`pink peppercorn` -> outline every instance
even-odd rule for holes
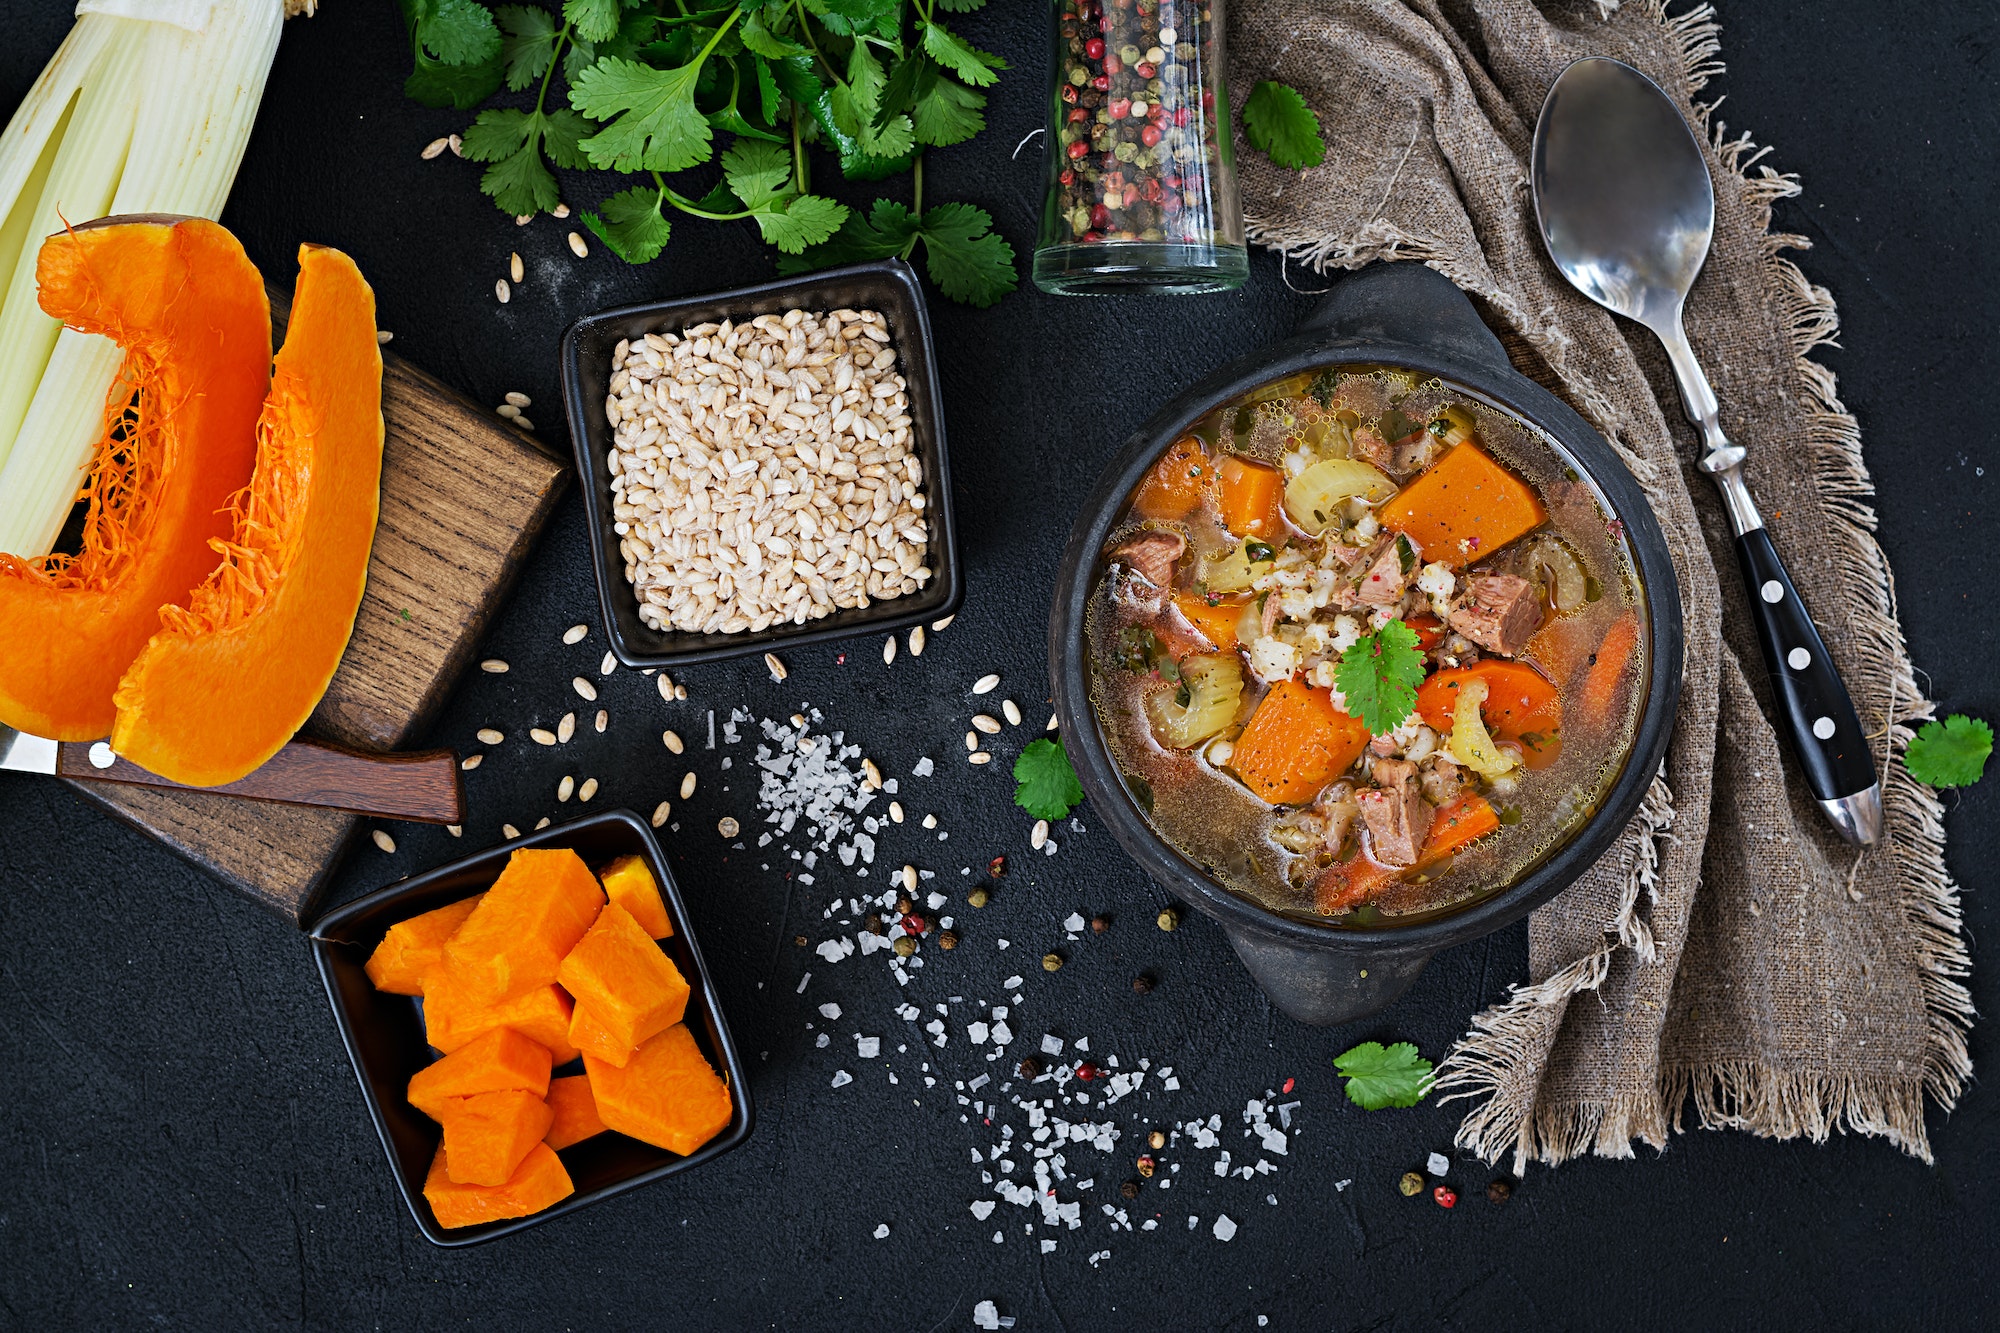
[[[1458,1197],[1456,1191],[1445,1185],[1439,1185],[1433,1189],[1432,1194],[1434,1199],[1439,1206],[1448,1209],[1455,1207]]]

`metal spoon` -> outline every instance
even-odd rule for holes
[[[1591,57],[1572,62],[1556,80],[1542,108],[1532,145],[1531,184],[1541,232],[1554,262],[1573,285],[1600,305],[1642,323],[1660,338],[1670,357],[1688,416],[1700,431],[1706,451],[1699,465],[1714,478],[1729,517],[1770,677],[1793,745],[1815,798],[1839,832],[1854,844],[1874,843],[1882,831],[1881,788],[1869,747],[1849,694],[1775,550],[1741,474],[1746,450],[1727,439],[1719,423],[1717,400],[1685,337],[1683,304],[1707,256],[1714,223],[1714,189],[1699,145],[1675,104],[1644,74],[1614,59]]]

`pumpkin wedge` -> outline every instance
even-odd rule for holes
[[[48,238],[36,261],[40,305],[71,327],[107,336],[124,348],[125,358],[106,405],[106,426],[85,480],[86,516],[78,553],[28,560],[0,553],[0,723],[49,738],[92,741],[112,731],[118,680],[161,626],[160,608],[183,605],[217,562],[211,543],[228,535],[230,499],[250,481],[256,446],[256,423],[270,383],[270,316],[261,276],[231,233],[206,219],[112,217]]]
[[[141,767],[187,785],[214,786],[236,781],[259,767],[293,737],[321,699],[342,657],[360,607],[378,514],[384,427],[380,403],[382,363],[376,336],[374,294],[351,259],[334,249],[303,245],[292,314],[257,431],[257,461],[249,490],[237,507],[234,537],[216,544],[223,562],[185,608],[166,608],[161,627],[117,687],[113,750]]]

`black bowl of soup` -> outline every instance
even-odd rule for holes
[[[1368,1015],[1397,999],[1436,950],[1498,930],[1552,897],[1601,857],[1638,808],[1664,755],[1678,703],[1683,651],[1679,592],[1667,546],[1641,490],[1608,444],[1572,409],[1517,371],[1465,296],[1441,275],[1412,263],[1348,274],[1292,338],[1231,364],[1180,396],[1124,444],[1073,526],[1052,611],[1051,666],[1062,732],[1086,793],[1121,845],[1170,891],[1216,920],[1273,1002],[1298,1021],[1329,1025]]]

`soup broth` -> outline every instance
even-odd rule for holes
[[[1631,746],[1646,673],[1642,596],[1620,522],[1545,435],[1448,384],[1391,368],[1346,367],[1279,381],[1217,411],[1168,448],[1131,496],[1104,553],[1086,624],[1095,711],[1114,759],[1159,834],[1230,889],[1272,911],[1357,928],[1448,912],[1515,883],[1587,822],[1621,771]]]

